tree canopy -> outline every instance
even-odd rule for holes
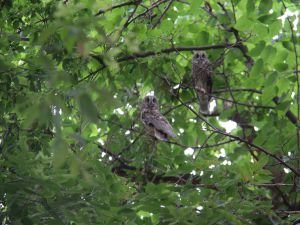
[[[299,26],[300,6],[298,0],[233,0],[229,1],[175,0],[99,0],[65,1],[36,0],[24,1],[1,0],[0,5],[1,9],[0,50],[0,93],[1,97],[0,122],[0,218],[1,224],[167,224],[201,224],[205,225],[238,224],[290,224],[300,216],[300,194],[299,81],[300,39]],[[191,65],[193,50],[205,50],[214,67],[211,112],[206,115],[199,113],[199,106],[192,83]],[[173,127],[177,137],[168,141],[155,141],[145,133],[144,127],[139,118],[139,106],[144,96],[153,92],[159,101],[161,111]]]

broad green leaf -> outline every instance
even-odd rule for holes
[[[272,2],[273,4],[272,0],[264,0],[260,1],[260,3],[258,9],[260,13],[268,13],[269,11],[272,7]]]
[[[265,41],[262,41],[258,42],[254,48],[250,51],[251,55],[255,57],[255,56],[259,56],[262,51],[264,50],[265,46]]]
[[[261,58],[257,60],[254,65],[251,71],[251,75],[254,76],[259,76],[261,72],[262,71],[264,66],[264,62],[262,58]]]
[[[247,17],[245,16],[243,16],[239,18],[235,26],[236,29],[243,31],[247,30],[251,30],[253,26],[254,22]]]
[[[66,158],[67,159],[69,155],[68,148],[69,148],[66,142],[65,141],[61,139],[56,139],[58,140],[55,140],[52,146],[53,151],[54,153],[53,160],[53,164],[54,168],[59,168],[63,166],[66,162]]]
[[[296,215],[286,216],[280,211],[289,209],[291,204],[298,199],[297,190],[290,187],[296,172],[286,170],[288,166],[297,169],[295,158],[299,158],[295,119],[297,115],[297,78],[295,73],[296,61],[291,29],[287,20],[283,23],[283,6],[281,1],[262,0],[202,1],[197,0],[183,1],[113,1],[109,0],[95,1],[28,1],[1,1],[0,64],[0,224],[157,224],[291,224]],[[141,118],[141,101],[149,94],[155,94],[159,104],[158,109],[169,122],[177,136],[166,141],[153,138],[154,132],[164,132],[164,126],[157,130],[151,122],[147,123]],[[211,69],[201,63],[209,61],[212,65],[212,89],[209,104],[217,106],[208,113],[199,112],[199,100],[208,101],[205,95],[210,90],[195,90],[195,83],[205,89],[207,82],[203,74]],[[204,48],[209,58],[199,60],[199,73],[192,77],[193,51]],[[295,2],[286,0],[285,4],[290,14],[297,12]],[[153,119],[166,123],[156,110]],[[272,188],[279,185],[284,201]],[[288,16],[293,24],[296,16]],[[229,100],[234,104],[224,104],[225,99]],[[300,40],[294,31],[296,43]],[[279,103],[273,102],[275,96]]]
[[[96,123],[98,120],[97,115],[98,117],[98,111],[91,99],[89,95],[87,94],[81,94],[78,98],[78,99],[80,110],[85,117],[92,122]]]

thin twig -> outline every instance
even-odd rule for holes
[[[103,67],[100,67],[94,71],[93,71],[86,76],[79,80],[76,84],[77,85],[82,82],[94,76],[101,71],[107,67],[105,66],[101,66]]]
[[[179,146],[186,149],[187,148],[197,149],[201,149],[212,148],[220,146],[231,143],[231,142],[235,142],[235,140],[231,140],[233,139],[226,141],[217,143],[215,144],[207,145],[209,144],[204,144],[200,146],[192,146],[184,145],[180,143],[177,142],[167,141],[167,143]]]
[[[225,82],[229,91],[231,97],[234,102],[235,110],[236,111],[234,116],[232,117],[242,117],[239,115],[241,115],[238,109],[237,103],[233,94],[231,90],[230,84],[228,80],[227,74],[225,72],[224,62],[223,65],[223,73]],[[243,135],[243,137],[248,139],[249,140],[246,134],[246,129],[251,128],[251,130],[255,132],[253,126],[247,123],[247,126],[244,126],[246,125],[240,123],[240,118],[239,120],[235,120],[235,122],[237,122],[242,129]],[[248,148],[249,152],[253,158],[257,161],[258,161],[258,157],[254,154],[253,150],[246,144],[247,148]],[[252,131],[250,135],[253,135]],[[252,139],[254,138],[252,137],[251,137]]]
[[[296,62],[295,69],[295,74],[297,82],[297,98],[296,96],[297,104],[297,126],[296,130],[297,142],[297,146],[298,154],[300,151],[300,136],[299,129],[298,125],[300,116],[300,85],[298,68],[299,66],[297,48],[296,44],[297,44],[296,36],[294,32],[293,26],[289,17],[287,17],[287,21],[288,21],[291,32],[291,37],[294,51],[295,59],[295,64]],[[296,185],[297,187],[299,183],[299,179],[295,178],[294,179],[294,185],[296,189]],[[281,0],[282,4],[285,9],[286,11],[287,9],[287,8],[283,0]],[[294,202],[295,202],[296,204],[298,196],[296,191]],[[297,161],[297,166],[299,169],[300,165],[300,161]]]
[[[113,6],[104,10],[100,9],[94,16],[98,16],[105,13],[109,11],[113,11],[111,10],[126,6],[131,5],[133,5],[137,3],[134,1],[128,1],[130,2],[126,2],[116,5]]]
[[[163,1],[158,1],[152,4],[151,7],[150,7],[146,10],[138,15],[131,19],[130,22],[131,23],[140,17],[143,16],[153,9],[166,2],[170,0],[161,0]]]
[[[231,1],[232,10],[233,14],[234,21],[236,24],[236,19],[235,6],[232,0]]]
[[[229,91],[234,92],[250,92],[260,94],[262,94],[262,91],[254,89],[248,88],[232,88],[231,90],[227,89],[220,89],[212,91],[212,93],[218,93],[231,92]]]
[[[251,68],[254,63],[253,59],[249,56],[247,47],[243,44],[243,42],[242,38],[241,38],[238,30],[233,27],[230,27],[225,24],[221,23],[220,24],[221,26],[224,30],[233,34],[236,40],[236,48],[240,49],[243,55],[246,60],[246,64],[248,68]],[[211,16],[215,18],[218,22],[219,21],[217,16],[211,11],[213,10],[206,10],[208,9],[204,7],[203,9]],[[224,12],[224,13],[228,15],[228,13],[225,7],[222,3],[218,2],[218,4]],[[210,9],[213,9],[212,8],[208,2],[206,0],[206,5],[209,6]]]
[[[176,106],[171,107],[161,114],[166,115],[170,113],[170,112],[178,108],[183,106],[183,104],[177,104],[179,105],[174,105]],[[186,101],[185,104],[190,104],[194,102],[193,100],[191,101]]]
[[[288,214],[300,214],[300,211],[279,211],[277,212]]]
[[[107,154],[111,157],[113,158],[113,160],[117,161],[122,165],[126,165],[127,168],[131,168],[132,167],[126,164],[129,162],[121,158],[120,154],[117,154],[113,153],[104,146],[100,144],[97,143],[98,148],[103,152]],[[135,169],[133,166],[132,169]]]
[[[159,23],[160,23],[162,18],[166,13],[167,12],[174,1],[175,0],[170,0],[168,5],[167,5],[165,9],[159,18],[156,22],[152,27],[153,30]]]
[[[189,106],[185,104],[178,98],[179,101],[183,104],[196,116],[203,121],[212,128],[218,133],[231,138],[249,145],[252,147],[256,148],[258,151],[262,152],[267,155],[273,158],[277,161],[281,163],[281,165],[283,165],[291,170],[295,175],[300,176],[300,172],[296,169],[289,165],[280,158],[274,154],[270,152],[262,147],[252,143],[244,139],[239,137],[225,132],[218,128],[217,128],[210,123],[204,118],[201,116],[193,109]]]
[[[280,186],[292,186],[295,184],[291,184],[279,183],[265,183],[261,184],[251,184],[249,185],[260,186],[265,187]]]
[[[219,99],[230,102],[234,104],[248,107],[257,108],[270,109],[274,109],[274,107],[272,106],[257,105],[253,105],[251,104],[238,102],[234,100],[230,99],[222,98],[224,97],[217,96],[210,94],[207,93],[207,95],[208,95],[215,98],[215,99]]]
[[[215,132],[211,132],[213,133],[210,133],[208,137],[207,137],[203,143],[203,144],[197,152],[193,154],[194,161],[197,159],[201,151],[205,145],[207,145],[208,140],[215,134]]]
[[[131,22],[130,21],[131,19],[134,15],[139,5],[137,4],[134,9],[133,11],[127,19],[123,26],[119,35],[121,35],[121,34],[128,26]]]

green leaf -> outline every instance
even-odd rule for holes
[[[282,43],[283,47],[290,51],[293,51],[293,46],[292,42],[288,41],[283,41]]]
[[[246,9],[247,14],[249,14],[253,12],[255,8],[255,1],[251,0],[248,0],[247,3],[246,7],[247,11]]]
[[[251,55],[255,57],[255,56],[259,56],[264,49],[266,44],[265,41],[261,41],[259,42],[255,45],[255,46],[250,52]]]
[[[138,225],[145,224],[218,224],[292,224],[293,216],[285,217],[277,210],[287,210],[286,202],[297,201],[297,190],[280,184],[280,190],[286,201],[279,198],[272,188],[280,183],[291,183],[294,172],[286,173],[287,165],[282,166],[282,161],[295,168],[295,158],[299,157],[297,145],[297,127],[291,119],[297,116],[297,78],[294,72],[296,64],[291,30],[287,21],[283,25],[279,17],[283,15],[282,1],[260,0],[202,1],[196,0],[170,1],[150,0],[52,1],[1,1],[0,64],[0,224],[134,224]],[[213,68],[211,105],[217,104],[215,110],[207,114],[199,112],[199,100],[195,88],[195,82],[201,86],[201,81],[192,77],[192,64],[200,65],[200,70],[206,70],[203,59],[194,60],[192,51],[210,46],[206,51]],[[153,132],[164,132],[144,124],[141,118],[141,103],[146,94],[154,93],[160,105],[154,114],[162,119],[161,112],[179,136],[166,141],[154,140]],[[237,127],[226,134],[219,122],[226,122],[229,129],[233,119]],[[285,2],[290,11],[297,12],[294,0]],[[230,106],[224,107],[224,98],[235,102]],[[196,157],[185,155],[190,148],[194,149]],[[278,105],[272,101],[276,95],[280,100]],[[300,37],[295,37],[296,43],[300,42]],[[291,23],[297,18],[290,16]],[[250,56],[254,64],[249,64]]]
[[[63,140],[59,138],[55,140],[52,146],[54,154],[53,159],[53,164],[54,168],[58,168],[57,169],[61,167],[66,163],[66,159],[67,159],[69,155],[68,150],[69,148],[66,142]]]
[[[261,72],[263,69],[264,63],[263,58],[262,60],[261,58],[257,60],[254,65],[251,71],[250,75],[253,76],[258,76]]]
[[[269,104],[273,99],[275,95],[276,97],[276,93],[277,91],[276,86],[274,86],[278,78],[278,73],[276,72],[272,72],[274,73],[269,74],[266,80],[265,80],[263,92],[262,96],[262,100],[263,104]]]
[[[262,0],[262,2],[261,0],[258,8],[260,13],[263,13],[261,14],[265,13],[265,14],[269,12],[269,11],[272,7],[273,1],[271,0]]]
[[[239,30],[243,31],[250,30],[252,29],[254,22],[251,20],[246,16],[241,16],[243,17],[240,17],[235,26],[236,29]]]
[[[78,101],[80,110],[84,117],[92,122],[97,123],[98,119],[98,111],[91,99],[89,95],[84,93],[85,94],[81,94],[78,98]]]
[[[273,46],[269,45],[265,47],[261,55],[261,56],[264,60],[264,62],[272,61],[276,55],[277,50]]]
[[[274,65],[275,69],[280,72],[286,71],[288,68],[288,64],[286,63],[278,63]]]
[[[276,107],[276,109],[280,111],[281,113],[279,114],[284,115],[285,115],[285,113],[289,110],[290,104],[290,102],[286,101],[282,102],[280,102]]]
[[[209,39],[210,37],[209,33],[205,31],[201,31],[199,34],[199,38],[198,36],[197,41],[199,41],[199,44],[203,44],[204,45],[209,43]]]

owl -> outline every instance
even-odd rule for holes
[[[209,111],[208,108],[211,97],[210,95],[212,91],[212,76],[213,72],[212,65],[207,56],[207,54],[203,51],[195,51],[193,56],[192,63],[192,76],[195,90],[196,90],[200,108],[200,113],[206,114],[210,112]]]
[[[141,105],[141,107],[140,118],[145,127],[148,134],[153,137],[159,140],[166,141],[171,137],[176,137],[176,136],[173,131],[172,127],[165,117],[160,113],[159,108],[158,102],[155,96],[146,96],[143,101]]]

